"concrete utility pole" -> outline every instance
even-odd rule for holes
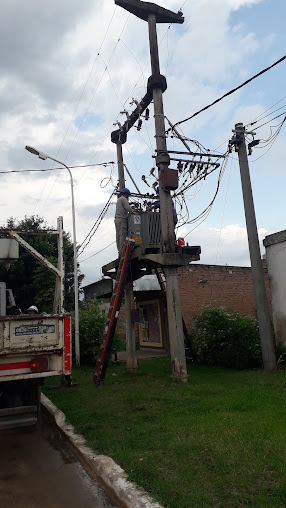
[[[264,366],[265,371],[275,370],[277,366],[273,339],[273,335],[267,300],[266,290],[260,250],[252,191],[245,139],[245,128],[242,123],[235,124],[235,134],[231,143],[237,147],[239,160],[244,206],[247,230],[253,280],[257,314]]]
[[[156,23],[183,23],[184,19],[181,14],[176,14],[153,3],[145,2],[138,0],[115,0],[115,4],[119,5],[140,18],[148,22],[151,63],[152,74],[148,81],[148,91],[153,94],[156,140],[156,145],[157,151],[156,162],[159,174],[159,184],[161,227],[163,244],[166,253],[175,253],[175,247],[174,224],[173,218],[172,203],[170,192],[163,187],[160,178],[163,169],[169,168],[170,159],[167,151],[166,138],[165,122],[162,96],[167,87],[166,80],[160,73]],[[167,309],[168,317],[169,335],[173,377],[185,382],[187,381],[187,372],[182,317],[177,272],[177,268],[173,266],[165,266]]]
[[[126,366],[127,370],[137,369],[138,365],[136,351],[136,344],[135,331],[134,324],[132,320],[132,310],[134,306],[133,289],[133,282],[128,277],[125,286],[125,300],[126,322],[126,340],[127,362]],[[117,149],[118,179],[119,181],[119,192],[125,187],[125,180],[124,169],[123,156],[122,143],[120,137],[116,143]]]

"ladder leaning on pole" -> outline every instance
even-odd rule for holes
[[[127,237],[122,249],[115,282],[107,316],[96,363],[93,378],[94,382],[99,385],[103,384],[107,367],[115,331],[120,308],[124,292],[125,285],[130,264],[131,255],[134,249],[135,241],[133,238],[128,238]]]

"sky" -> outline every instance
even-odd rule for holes
[[[124,123],[127,114],[134,110],[134,99],[138,101],[145,95],[147,79],[151,75],[147,23],[115,5],[113,0],[87,0],[83,2],[50,0],[47,4],[33,0],[2,0],[0,24],[0,101],[1,175],[0,222],[3,226],[11,216],[19,220],[32,215],[42,216],[51,228],[56,228],[57,217],[63,216],[65,230],[72,234],[72,221],[70,177],[66,168],[48,159],[44,161],[24,150],[26,145],[30,145],[69,166],[82,166],[73,169],[77,245],[81,245],[96,222],[117,183],[116,146],[111,142],[110,133],[117,128],[116,122]],[[168,87],[163,97],[165,115],[173,124],[190,116],[284,56],[286,43],[285,23],[286,7],[285,0],[160,0],[160,5],[176,12],[181,8],[185,20],[182,25],[157,24],[161,73],[166,76]],[[260,242],[268,235],[285,229],[285,196],[286,182],[285,161],[286,131],[284,125],[276,138],[272,138],[284,116],[273,118],[286,111],[286,60],[214,106],[178,127],[182,136],[198,142],[213,153],[225,154],[235,123],[241,122],[245,125],[257,120],[251,127],[260,141],[249,158],[250,171]],[[181,226],[178,232],[191,245],[201,245],[201,264],[250,266],[249,253],[237,154],[233,152],[228,159],[214,204],[206,218]],[[151,192],[142,179],[142,175],[151,186],[154,181],[149,173],[154,164],[155,136],[152,104],[149,121],[143,121],[142,130],[131,129],[123,149],[124,161],[141,192]],[[102,277],[101,267],[117,257],[114,226],[114,198],[104,219],[78,258],[86,286]],[[190,220],[195,219],[213,199],[219,174],[218,170],[185,193]],[[168,150],[185,150],[180,141],[167,137]],[[127,174],[126,185],[132,192],[136,189]]]

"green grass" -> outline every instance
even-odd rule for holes
[[[129,478],[143,488],[166,508],[222,507],[227,508],[246,506],[251,507],[286,507],[286,371],[267,373],[260,371],[237,371],[197,366],[189,366],[189,384],[174,382],[170,375],[170,358],[151,359],[140,363],[140,373],[127,373],[123,364],[114,365],[108,368],[104,387],[99,388],[94,385],[92,379],[93,369],[86,367],[74,369],[73,380],[80,385],[74,388],[50,391],[44,386],[44,392],[66,415],[77,431],[84,436],[88,444],[96,453],[110,455],[128,474]]]

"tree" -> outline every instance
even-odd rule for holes
[[[0,271],[0,281],[6,282],[8,288],[12,289],[17,305],[25,312],[28,307],[33,304],[37,305],[40,311],[52,312],[55,286],[55,275],[50,271],[23,248],[19,245],[19,260],[7,270],[1,266]],[[64,249],[65,279],[64,283],[65,289],[65,309],[70,312],[74,307],[73,245],[69,234],[64,231],[63,238]],[[53,264],[57,266],[57,235],[42,234],[40,235],[29,235],[28,233],[20,236]],[[18,221],[12,217],[8,219],[6,224],[2,228],[25,231],[42,231],[54,229],[48,226],[44,219],[38,216],[33,215]],[[79,285],[84,276],[80,274],[78,275]]]

